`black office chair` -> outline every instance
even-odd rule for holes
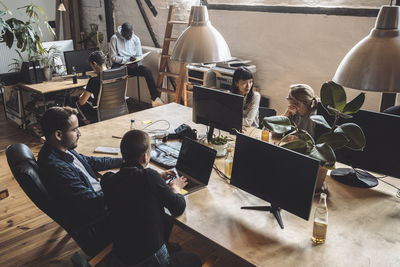
[[[127,79],[128,76],[126,66],[122,66],[122,67],[115,69],[106,70],[100,73],[101,87],[99,93],[97,105],[95,108],[97,108],[98,120],[99,121],[110,119],[119,116],[124,115],[129,113],[125,97],[126,93]]]
[[[259,109],[259,129],[262,129],[263,125],[262,126],[262,122],[265,116],[266,117],[275,116],[276,114],[276,110],[274,109],[263,107],[260,106]]]
[[[8,163],[13,175],[23,190],[38,208],[40,209],[66,230],[87,255],[93,256],[106,247],[110,242],[108,241],[106,245],[104,241],[99,240],[97,233],[99,226],[104,227],[107,218],[101,218],[97,221],[85,226],[76,226],[71,220],[67,214],[69,214],[58,207],[56,202],[50,195],[40,179],[38,171],[39,169],[34,156],[29,147],[24,144],[14,144],[7,147],[6,154]]]

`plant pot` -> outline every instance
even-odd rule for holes
[[[319,196],[320,194],[320,193],[328,191],[327,190],[327,186],[325,182],[326,177],[328,169],[327,171],[327,169],[320,166],[318,172],[318,174],[316,182],[315,192],[315,196]]]
[[[48,81],[52,80],[52,68],[48,67],[44,67],[46,68],[43,68],[44,75],[46,80]]]
[[[217,153],[216,156],[219,157],[225,156],[227,151],[227,142],[226,144],[220,145],[212,144],[214,149],[218,152]]]

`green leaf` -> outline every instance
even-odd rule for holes
[[[334,133],[328,132],[330,133],[325,133],[321,135],[317,142],[317,144],[327,143],[333,150],[335,150],[345,146],[349,141],[349,139],[342,133],[338,133],[332,132]]]
[[[282,147],[298,152],[302,154],[306,154],[308,147],[307,142],[306,142],[303,140],[298,139],[298,140],[293,141],[285,144],[280,147]]]
[[[365,100],[365,93],[360,93],[360,94],[348,103],[346,105],[343,110],[343,113],[348,114],[353,114],[357,113],[363,104]]]
[[[346,104],[346,95],[343,87],[337,84],[332,81],[323,84],[320,91],[321,101],[322,105],[326,108],[330,106],[342,112]],[[327,111],[330,113],[328,109]]]
[[[333,169],[335,166],[336,158],[333,150],[328,144],[324,143],[323,144],[319,144],[315,145],[310,154],[310,156],[318,160],[320,160],[320,165],[328,169]]]
[[[337,116],[347,119],[352,118],[353,116],[343,113],[336,109],[329,106],[326,108],[329,110],[331,115]]]
[[[346,123],[337,127],[334,131],[336,133],[340,133],[344,134],[349,141],[346,145],[346,147],[350,148],[350,149],[358,151],[362,151],[364,148],[366,143],[365,136],[362,130],[357,124],[353,123]]]
[[[313,115],[309,117],[311,118],[311,120],[318,124],[323,126],[329,129],[331,128],[331,127],[322,115]]]
[[[290,119],[285,116],[272,116],[270,117],[265,117],[263,120],[263,125],[270,131],[272,131],[276,133],[283,134],[293,129],[293,127],[291,124]]]

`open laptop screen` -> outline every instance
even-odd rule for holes
[[[208,184],[215,158],[216,154],[215,150],[197,142],[186,138],[182,139],[182,146],[179,155],[176,167],[177,170],[186,174],[194,178],[200,182],[206,184]]]

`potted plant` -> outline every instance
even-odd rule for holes
[[[345,147],[354,150],[363,150],[366,142],[364,134],[361,128],[356,123],[345,123],[337,126],[338,118],[351,118],[353,114],[357,113],[363,104],[365,99],[365,94],[361,93],[348,103],[344,88],[331,81],[323,84],[320,93],[322,105],[330,115],[334,117],[334,122],[330,126],[323,116],[319,115],[312,115],[311,118],[314,122],[325,127],[328,131],[322,135],[316,140],[307,132],[298,128],[290,119],[285,116],[276,116],[264,118],[263,125],[269,130],[280,134],[284,134],[283,138],[279,141],[278,145],[309,156],[319,160],[321,165],[320,172],[316,187],[317,191],[322,190],[327,170],[335,168],[336,157],[334,151],[340,148]],[[298,136],[296,140],[284,143],[285,139],[291,135]]]
[[[48,18],[42,9],[38,6],[32,3],[28,5],[18,8],[19,9],[25,9],[25,12],[28,18],[25,22],[14,17],[4,20],[4,16],[8,14],[13,15],[7,8],[1,0],[0,1],[0,36],[9,48],[11,48],[15,40],[19,52],[27,51],[28,55],[28,61],[33,61],[36,59],[36,55],[45,53],[40,39],[41,31],[39,24],[41,14],[48,31],[54,35],[54,32],[48,23]],[[29,69],[30,66],[38,66],[39,62],[23,62],[20,67],[24,69]]]
[[[232,141],[232,139],[230,137],[221,135],[215,136],[215,134],[211,140],[213,147],[217,152],[217,156],[226,156],[227,146],[228,141]]]
[[[43,68],[43,70],[45,77],[48,81],[52,79],[52,73],[63,67],[57,63],[57,59],[59,59],[61,55],[61,51],[59,51],[54,45],[48,48],[44,48],[44,53],[40,55],[38,55],[38,58]]]

